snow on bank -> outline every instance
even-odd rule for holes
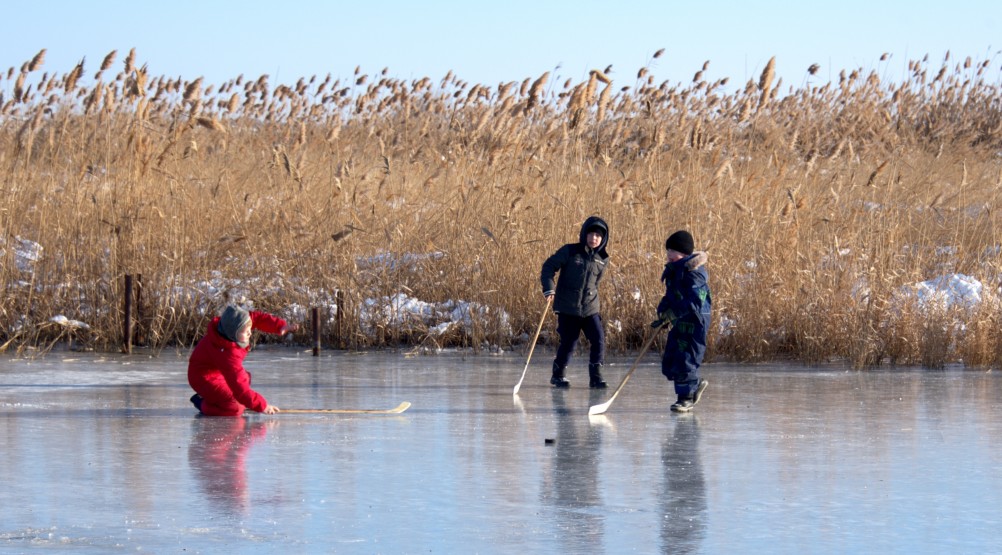
[[[970,276],[962,274],[942,275],[934,279],[907,286],[902,292],[908,297],[914,297],[920,307],[926,309],[942,309],[961,308],[969,310],[973,310],[982,303],[984,287],[980,281]]]
[[[63,326],[70,329],[90,329],[89,325],[81,321],[70,319],[63,315],[58,315],[51,318],[50,322]]]
[[[16,236],[13,241],[14,262],[17,269],[23,273],[29,273],[33,271],[35,263],[41,260],[44,249],[39,243]],[[2,237],[0,237],[0,259],[6,254],[7,241]]]
[[[451,334],[473,336],[475,328],[482,331],[485,327],[507,335],[511,334],[510,315],[503,309],[465,300],[447,300],[443,302],[427,302],[402,292],[387,296],[367,298],[362,301],[357,314],[360,328],[370,333],[379,328],[390,328],[413,334],[424,334],[435,337]],[[278,315],[291,321],[304,322],[311,318],[311,308],[317,308],[326,325],[334,325],[341,308],[338,304],[338,290],[307,290],[280,276],[272,279],[251,278],[227,278],[221,271],[212,271],[207,278],[184,283],[177,279],[170,292],[173,302],[192,306],[200,315],[213,316],[224,303],[232,303],[248,310],[256,310],[255,297],[282,298],[292,289],[307,297],[308,306],[291,303],[276,311]],[[408,254],[397,256],[386,253],[358,259],[359,268],[370,271],[387,271],[402,267],[419,268],[422,263],[440,258],[445,254],[414,255]],[[88,329],[88,324],[58,314],[51,321],[68,327]],[[31,261],[40,259],[41,245],[36,249],[19,249],[36,255]],[[32,267],[26,266],[21,270],[30,273]]]
[[[357,314],[361,328],[370,332],[378,328],[393,328],[408,333],[423,333],[435,338],[447,334],[474,335],[475,328],[482,330],[488,321],[492,331],[511,334],[510,316],[502,309],[464,300],[449,300],[442,302],[428,302],[401,292],[389,296],[367,298],[362,302]],[[276,312],[290,321],[307,321],[311,316],[310,309],[316,306],[329,325],[333,324],[340,310],[337,290],[305,290],[280,276],[266,280],[261,278],[230,279],[215,270],[207,280],[197,280],[187,284],[178,282],[171,292],[172,302],[193,305],[204,316],[218,309],[221,303],[230,302],[248,309],[255,309],[254,297],[282,298],[291,289],[306,295],[308,307],[293,302]],[[957,273],[948,273],[929,280],[903,286],[898,290],[897,301],[901,303],[915,302],[922,310],[948,310],[956,308],[971,312],[985,302],[997,302],[1000,297],[998,288],[985,287],[976,277]],[[387,253],[357,259],[359,268],[369,271],[398,269],[402,267],[418,269],[426,262],[441,258],[444,253],[394,255]],[[7,242],[0,238],[0,257],[6,254],[5,247],[11,249],[16,269],[23,274],[31,275],[45,252],[42,245],[16,236]],[[90,329],[87,323],[60,314],[52,317],[49,322],[75,329]],[[718,317],[720,335],[728,335],[739,323],[732,317],[721,313]],[[622,323],[612,318],[609,322],[610,331],[622,332]],[[627,293],[637,302],[640,298],[639,288]],[[853,295],[867,290],[864,284],[859,284]]]
[[[400,292],[392,296],[365,300],[360,315],[360,320],[365,329],[371,330],[379,325],[406,328],[426,329],[429,334],[439,336],[451,331],[457,331],[468,334],[473,332],[473,316],[476,315],[481,321],[491,317],[496,318],[502,333],[510,334],[511,330],[509,316],[505,311],[478,303],[459,300],[451,300],[440,303],[428,303]]]

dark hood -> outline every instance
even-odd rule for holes
[[[600,217],[596,216],[589,216],[582,225],[579,235],[579,242],[586,245],[586,233],[589,228],[596,225],[600,227],[604,230],[602,241],[596,251],[600,252],[604,251],[608,244],[610,236],[608,224]]]

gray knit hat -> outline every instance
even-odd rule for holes
[[[245,310],[234,305],[228,305],[220,316],[220,321],[218,329],[220,334],[225,338],[231,341],[236,342],[242,347],[247,347],[247,342],[242,343],[238,342],[236,336],[239,330],[251,322],[250,314]]]

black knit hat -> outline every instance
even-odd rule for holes
[[[684,230],[678,230],[667,238],[665,245],[666,250],[671,249],[686,255],[691,255],[694,250],[694,242],[690,233]]]

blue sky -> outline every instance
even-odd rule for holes
[[[371,0],[347,2],[245,0],[241,2],[201,1],[145,2],[118,0],[68,1],[44,0],[8,4],[0,40],[1,91],[9,89],[6,68],[17,68],[43,48],[48,49],[43,71],[66,73],[84,56],[86,74],[91,77],[106,54],[117,49],[117,69],[130,48],[136,47],[138,64],[147,64],[151,74],[222,83],[241,74],[251,79],[267,73],[273,86],[313,75],[349,79],[357,66],[371,76],[387,68],[389,77],[441,79],[450,69],[464,81],[491,85],[538,76],[550,70],[554,82],[581,81],[590,69],[614,68],[610,75],[617,85],[633,85],[638,72],[661,47],[666,52],[649,67],[657,82],[688,82],[708,59],[707,80],[729,77],[732,89],[758,77],[770,57],[777,57],[777,74],[784,79],[782,91],[805,83],[807,67],[816,62],[821,68],[811,84],[837,80],[840,69],[877,69],[886,79],[901,79],[909,61],[928,55],[937,68],[948,50],[952,61],[991,59],[994,81],[1002,64],[1002,2],[983,0],[928,1],[924,0],[849,0],[821,3],[798,1],[578,1],[510,0],[504,2]]]

